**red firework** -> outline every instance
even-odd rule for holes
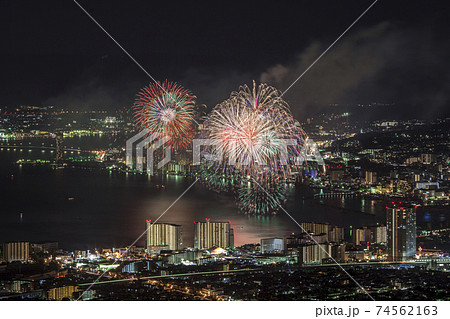
[[[192,140],[194,131],[195,123],[194,117],[195,97],[190,91],[185,89],[176,83],[166,81],[163,83],[151,83],[145,87],[138,93],[134,104],[135,118],[137,124],[140,129],[148,129],[150,134],[157,133],[169,137],[168,145],[177,150],[185,149],[189,145]]]

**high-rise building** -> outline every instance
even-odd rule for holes
[[[344,171],[342,170],[331,170],[330,173],[330,180],[331,182],[335,182],[342,181],[344,175]]]
[[[177,225],[165,223],[151,223],[151,219],[146,221],[147,227],[147,248],[157,246],[166,246],[170,250],[178,250],[182,249],[182,225]]]
[[[431,164],[436,161],[436,156],[433,154],[421,154],[420,159],[421,157],[421,162],[424,164]]]
[[[48,299],[51,300],[55,300],[59,301],[65,298],[72,299],[73,299],[73,293],[80,291],[80,288],[77,286],[62,286],[64,287],[51,288],[48,292]]]
[[[267,238],[265,239],[261,239],[261,246],[260,244],[261,249],[261,253],[269,253],[280,252],[284,251],[284,239],[282,238]]]
[[[344,244],[333,244],[331,247],[331,255],[334,260],[338,262],[342,262],[345,261],[345,253],[346,245]]]
[[[315,263],[320,262],[324,259],[330,258],[332,252],[331,250],[332,244],[314,244],[312,245],[308,245],[302,246],[298,248],[298,260],[299,264],[310,263]]]
[[[380,244],[386,244],[386,226],[380,225],[376,226],[367,226],[358,229],[354,229],[352,232],[353,243],[360,245],[361,243],[366,244],[366,243],[375,244],[375,243]]]
[[[3,258],[6,262],[19,261],[28,261],[29,257],[29,242],[9,242],[11,243],[7,243],[3,244]]]
[[[195,230],[194,247],[198,249],[208,249],[212,247],[216,247],[227,248],[233,247],[234,243],[234,239],[233,230],[231,227],[230,222],[212,222],[207,217],[205,222],[195,222]]]
[[[353,236],[354,243],[357,245],[360,245],[366,241],[365,230],[366,229],[354,229]]]
[[[301,228],[305,231],[311,234],[319,235],[320,234],[327,234],[328,237],[329,227],[330,226],[329,224],[325,224],[310,222],[302,222],[301,224]]]
[[[64,152],[63,147],[63,135],[61,134],[57,134],[56,137],[56,161],[58,162],[62,162],[63,160],[63,156]]]
[[[300,224],[303,231],[308,233],[312,236],[308,236],[309,238],[314,237],[313,243],[317,243],[334,242],[339,243],[344,240],[344,228],[328,224],[311,222],[303,222]]]
[[[328,235],[328,241],[331,242],[340,243],[344,241],[344,229],[343,227],[331,226],[330,227]]]
[[[377,178],[376,177],[376,172],[366,171],[365,174],[365,180],[367,184],[372,184],[376,183]]]
[[[377,243],[386,243],[387,239],[387,233],[386,226],[381,225],[379,226],[375,226],[373,227],[374,237],[374,242]]]
[[[398,205],[394,205],[394,207],[387,207],[386,223],[387,225],[387,246],[388,260],[393,261],[403,261],[416,255],[416,214],[414,208],[402,207]]]
[[[31,251],[36,253],[38,252],[42,252],[46,253],[55,252],[57,249],[58,251],[58,242],[44,242],[40,243],[32,243],[31,246]]]

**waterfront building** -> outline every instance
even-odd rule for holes
[[[151,223],[151,219],[146,221],[147,227],[147,250],[156,246],[166,246],[170,250],[179,250],[183,248],[182,239],[182,226],[173,224],[163,223]]]
[[[387,246],[388,260],[393,261],[404,261],[415,256],[416,252],[416,214],[414,208],[403,207],[396,205],[393,207],[387,207],[386,221],[387,227]]]
[[[230,222],[213,222],[208,218],[206,218],[205,222],[194,222],[195,226],[195,230],[194,247],[198,249],[208,249],[212,247],[230,248],[234,246],[234,237]]]
[[[261,253],[276,253],[284,251],[284,239],[282,238],[267,238],[265,239],[261,239]]]

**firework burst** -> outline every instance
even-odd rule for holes
[[[164,83],[151,83],[145,87],[138,93],[134,104],[135,118],[137,124],[140,129],[148,129],[151,133],[160,133],[161,135],[169,137],[168,145],[177,150],[185,149],[192,140],[194,131],[195,123],[194,117],[195,97],[192,93],[175,83],[165,81]]]
[[[254,82],[252,90],[247,86],[242,86],[238,92],[233,92],[229,99],[216,106],[205,122],[205,128],[206,134],[211,144],[211,150],[224,159],[224,166],[231,165],[243,173],[253,177],[263,174],[279,174],[286,176],[295,163],[306,136],[297,121],[294,120],[288,105],[281,97],[281,92],[274,88],[265,84],[257,86]]]
[[[209,160],[201,169],[202,181],[211,189],[219,191],[232,190],[235,195],[239,208],[243,213],[253,215],[264,215],[275,214],[286,201],[286,181],[295,166],[299,165],[299,159],[307,138],[299,123],[292,116],[289,106],[281,97],[282,93],[276,89],[265,84],[256,85],[254,81],[252,87],[242,85],[237,92],[232,92],[229,99],[217,105],[208,116],[204,124],[202,138],[208,139],[209,146],[203,150],[204,155],[208,155]]]

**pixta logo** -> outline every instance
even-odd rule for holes
[[[230,142],[227,148],[216,147],[216,142],[210,139],[194,139],[192,147],[193,153],[192,165],[200,165],[203,160],[210,163],[226,161],[231,167],[236,165],[243,166],[252,165],[256,164],[262,166],[267,165],[266,161],[267,145],[256,145],[249,153],[248,149],[244,149],[236,142]],[[139,171],[144,173],[144,166],[146,163],[146,173],[153,176],[154,170],[155,151],[166,144],[170,138],[159,133],[150,134],[150,130],[143,130],[126,141],[126,165]],[[300,147],[300,150],[294,160],[294,165],[300,166],[306,162],[316,162],[320,165],[324,165],[324,161],[318,150],[316,143],[308,137]],[[282,165],[288,165],[288,147],[294,147],[298,145],[296,140],[286,139],[288,140],[272,140],[271,143],[276,144],[278,148],[278,157],[275,159]],[[164,158],[157,163],[158,170],[171,161],[171,146],[164,147]],[[201,147],[212,147],[214,151],[202,154]]]
[[[276,155],[271,159],[282,165],[287,165],[290,163],[299,166],[307,162],[315,162],[319,165],[325,165],[324,161],[319,151],[316,143],[312,139],[308,138],[299,146],[297,141],[293,139],[272,139],[268,145],[261,143],[259,144],[255,143],[251,148],[238,141],[229,141],[226,147],[218,146],[218,142],[210,139],[193,139],[193,164],[197,165],[201,164],[203,154],[203,160],[209,162],[221,162],[225,161],[230,166],[245,166],[257,164],[261,166],[267,165],[267,161],[269,157],[270,150],[276,149]],[[294,156],[288,156],[288,147],[298,147],[299,151],[294,151]],[[201,146],[213,148],[210,152],[201,153]]]
[[[140,172],[144,172],[144,165],[146,162],[146,173],[153,176],[154,170],[154,152],[168,142],[170,138],[157,133],[150,134],[149,130],[143,130],[126,141],[126,165],[131,168],[134,168]],[[169,146],[164,149],[164,158],[157,163],[157,169],[161,168],[171,161],[171,147]],[[133,161],[133,153],[135,152],[135,156],[136,162]],[[144,154],[146,150],[146,157]],[[151,144],[154,140],[155,142]]]

